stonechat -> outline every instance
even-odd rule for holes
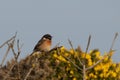
[[[45,34],[38,42],[35,46],[33,50],[33,53],[30,55],[33,55],[35,53],[47,52],[51,50],[50,49],[52,42],[52,36],[49,34]]]
[[[50,49],[52,42],[52,36],[49,34],[45,34],[38,42],[34,48],[33,51],[34,52],[40,51],[41,52],[48,52]]]

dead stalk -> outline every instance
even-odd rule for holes
[[[112,44],[110,48],[109,52],[112,50],[116,40],[118,36],[118,33],[116,33],[113,39]]]
[[[25,77],[25,79],[23,80],[27,80],[27,78],[28,78],[30,74],[33,69],[34,68],[30,68],[29,71]]]
[[[4,62],[7,57],[8,54],[10,50],[10,46],[8,46],[8,48],[2,60],[1,67],[2,67]]]
[[[17,33],[16,31],[15,35],[8,40],[3,43],[0,47],[1,48],[9,42],[16,38]]]

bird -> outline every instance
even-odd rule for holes
[[[46,52],[50,51],[50,50],[52,43],[52,36],[50,34],[46,34],[42,36],[42,37],[35,46],[33,50],[33,53],[31,55],[35,52]]]

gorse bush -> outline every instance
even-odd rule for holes
[[[54,49],[47,53],[41,53],[37,52],[32,55],[33,56],[28,56],[24,59],[19,62],[20,63],[15,64],[15,60],[13,60],[9,62],[3,67],[0,70],[3,73],[0,73],[0,75],[1,79],[5,79],[4,78],[8,80],[16,79],[16,80],[20,79],[31,80],[83,80],[83,62],[86,67],[86,71],[85,78],[87,80],[120,80],[120,63],[114,63],[111,58],[114,52],[115,51],[108,52],[110,53],[105,53],[103,57],[98,49],[92,50],[87,53],[81,51],[79,48],[74,50],[75,49],[71,49],[69,50],[63,47],[59,47],[59,48]],[[9,72],[13,64],[16,65],[12,68],[11,72]],[[100,59],[100,61],[97,65],[93,65],[95,64],[99,61]],[[9,73],[7,73],[8,70]],[[91,67],[92,66],[94,67]],[[89,68],[90,67],[92,68]],[[6,75],[5,73],[6,72]]]
[[[84,65],[86,65],[86,69],[88,66],[88,68],[92,66],[98,62],[98,61],[103,60],[97,64],[97,65],[90,69],[86,71],[86,79],[89,80],[93,79],[94,80],[99,80],[97,79],[101,80],[105,79],[106,80],[119,80],[120,78],[120,63],[114,63],[111,58],[114,52],[115,51],[108,52],[110,53],[105,53],[105,56],[102,56],[99,50],[95,49],[96,50],[92,50],[88,53],[83,52],[78,50],[79,49],[73,50],[74,49],[68,50],[63,47],[61,49],[60,47],[59,54],[55,51],[53,54],[53,58],[55,58],[55,61],[59,63],[59,67],[60,66],[65,68],[63,69],[60,68],[60,73],[59,71],[57,75],[59,79],[60,78],[63,78],[63,75],[58,75],[62,73],[62,74],[66,75],[68,75],[64,78],[67,79],[79,80],[83,78],[83,72],[82,74],[83,65],[81,63],[85,63]],[[109,55],[106,55],[107,54]]]
[[[71,49],[67,49],[63,46],[54,48],[48,52],[35,52],[31,55],[29,55],[25,58],[18,61],[18,58],[21,52],[21,48],[19,45],[19,40],[17,40],[17,50],[14,49],[14,46],[16,34],[11,38],[0,46],[1,49],[4,45],[8,45],[8,49],[7,50],[0,66],[0,80],[120,80],[120,63],[116,63],[112,61],[112,57],[115,51],[113,50],[112,49],[116,38],[118,34],[117,32],[114,38],[110,49],[109,52],[105,52],[102,56],[99,50],[100,49],[95,49],[88,51],[89,46],[91,37],[90,35],[89,37],[87,46],[86,51],[82,51],[80,47],[74,49],[70,40],[68,40],[71,47]],[[14,57],[13,59],[9,61],[4,65],[3,64],[10,50],[13,52]]]

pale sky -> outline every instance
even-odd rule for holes
[[[91,33],[92,37],[91,44],[89,50],[92,49],[99,48],[102,53],[109,51],[113,37],[116,32],[120,33],[120,0],[1,0],[0,3],[0,44],[7,40],[14,35],[17,30],[18,33],[17,38],[20,39],[20,42],[25,44],[24,45],[22,49],[21,56],[20,58],[24,58],[27,55],[31,53],[38,40],[45,34],[48,33],[52,35],[53,37],[53,46],[60,42],[60,45],[62,45],[69,49],[70,49],[70,47],[68,43],[68,38],[71,40],[75,48],[79,45],[81,46],[84,51],[85,51],[86,46],[88,37]],[[113,56],[113,60],[116,62],[120,62],[120,57],[119,59],[120,53],[120,36],[118,36],[118,38],[115,44],[114,49],[117,50]],[[6,50],[1,48],[0,52],[1,56],[0,57],[0,62],[4,54],[3,50]],[[8,58],[14,57],[13,56],[13,55],[9,53]]]

